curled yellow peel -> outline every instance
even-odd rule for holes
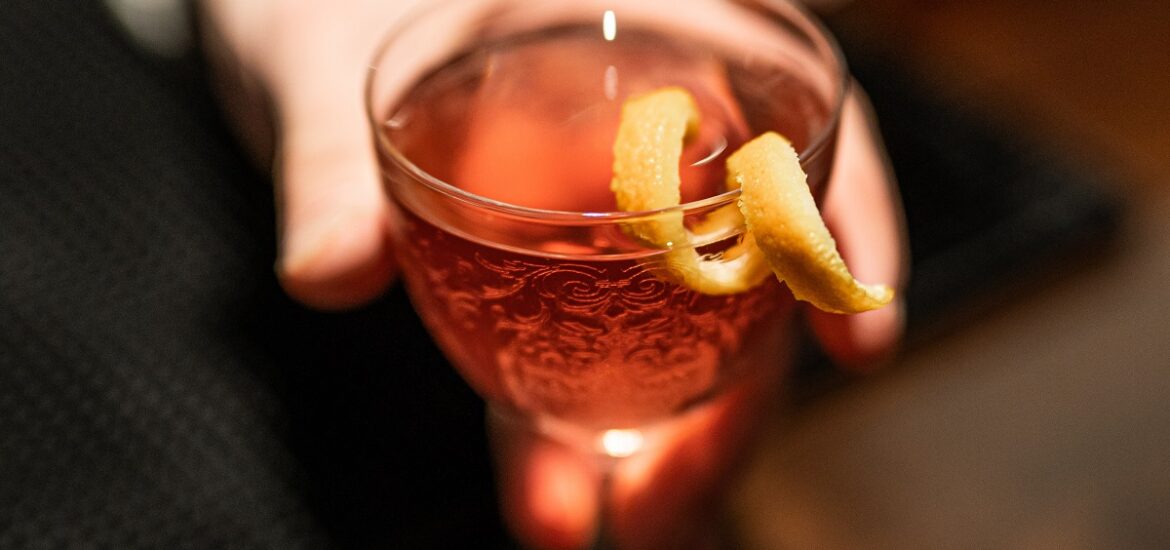
[[[678,283],[705,294],[730,294],[745,291],[762,281],[770,269],[797,297],[827,312],[856,313],[882,307],[893,299],[893,290],[884,285],[864,285],[852,277],[817,209],[795,151],[787,140],[771,131],[751,140],[728,158],[727,188],[743,187],[738,206],[748,230],[741,242],[718,258],[702,258],[692,245],[693,237],[684,224],[681,212],[667,212],[647,221],[632,224],[628,231],[639,239],[668,250],[664,258],[666,273]],[[656,210],[681,204],[679,166],[684,140],[696,134],[701,116],[689,92],[673,86],[634,98],[625,103],[614,149],[614,175],[611,185],[619,208],[626,211]],[[705,225],[738,223],[730,218],[734,211],[720,210],[710,215]]]
[[[882,307],[893,299],[893,290],[886,285],[865,285],[853,277],[837,250],[836,245],[819,212],[808,186],[796,152],[788,140],[773,132],[768,132],[747,143],[727,159],[728,179],[736,179],[742,190],[739,206],[748,229],[778,278],[785,282],[796,298],[806,301],[825,311],[837,313],[857,313]]]
[[[628,100],[623,106],[620,126],[614,146],[614,174],[611,184],[619,209],[626,211],[647,211],[679,206],[681,199],[679,165],[685,140],[697,132],[700,119],[698,108],[690,94],[681,88],[671,87]],[[644,242],[667,249],[662,260],[667,274],[678,283],[705,294],[718,295],[739,293],[754,287],[765,279],[769,269],[751,242],[750,236],[718,258],[702,258],[692,244],[693,236],[685,226],[682,213],[674,211],[660,214],[646,221],[631,223],[627,231]],[[716,212],[722,219],[726,213]]]

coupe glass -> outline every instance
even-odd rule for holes
[[[837,123],[847,84],[844,63],[832,39],[803,9],[787,1],[677,0],[469,0],[432,4],[392,29],[371,67],[366,100],[387,193],[397,213],[392,230],[403,277],[415,307],[452,364],[487,402],[491,414],[600,459],[603,468],[644,449],[682,416],[713,403],[741,384],[773,384],[791,358],[793,299],[772,276],[746,292],[711,297],[680,286],[662,260],[668,248],[693,247],[709,261],[735,261],[726,252],[743,238],[744,227],[735,210],[738,192],[723,189],[723,159],[745,140],[774,129],[795,143],[815,197],[822,197],[833,161]],[[652,212],[617,212],[608,189],[613,138],[623,100],[666,84],[682,86],[694,93],[704,116],[702,131],[685,149],[682,168],[684,205]],[[655,244],[636,238],[638,225],[681,217],[693,231],[691,242]],[[601,527],[595,547],[611,544]]]

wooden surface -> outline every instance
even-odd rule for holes
[[[1063,275],[1025,286],[1010,301],[950,334],[912,346],[897,363],[878,374],[854,381],[776,417],[734,495],[733,512],[751,548],[1018,548],[1023,549],[1170,548],[1170,256],[1170,3],[1161,1],[1065,2],[857,0],[836,16],[850,29],[891,45],[912,64],[939,77],[953,93],[1005,119],[1020,131],[1050,142],[1115,173],[1128,209],[1118,248],[1105,258],[1082,258]]]

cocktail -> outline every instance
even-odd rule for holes
[[[728,180],[728,158],[761,133],[776,132],[792,142],[813,197],[822,195],[833,163],[837,123],[847,84],[844,64],[831,39],[803,10],[787,1],[565,1],[473,0],[443,3],[417,13],[392,31],[373,65],[366,97],[386,189],[397,212],[393,233],[401,269],[414,305],[453,365],[487,401],[492,414],[598,458],[603,466],[638,452],[679,419],[743,385],[773,383],[789,357],[793,296],[768,270],[743,266],[758,256],[737,206],[743,193]],[[628,151],[615,143],[631,100],[665,89],[685,90],[701,120],[679,145],[676,180],[680,204],[646,209],[620,208],[614,165]],[[697,267],[731,273],[731,283],[713,290],[685,272]]]

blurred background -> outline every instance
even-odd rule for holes
[[[912,237],[917,223],[931,234],[910,243],[917,256],[911,291],[911,339],[902,359],[866,379],[828,382],[810,399],[797,398],[773,426],[741,487],[738,511],[755,548],[1170,548],[1170,343],[1170,291],[1164,287],[1170,270],[1170,104],[1170,3],[1148,1],[1090,2],[857,0],[829,17],[878,107],[904,190]],[[957,225],[972,224],[972,209],[997,220],[977,232],[985,236],[1007,229],[997,242],[939,247],[966,250],[962,261],[932,249],[940,231],[951,235]],[[887,77],[900,73],[942,107],[942,115],[927,100],[905,107]],[[918,129],[942,145],[931,158],[914,158],[903,129]],[[931,311],[939,299],[920,276],[962,279],[962,286],[945,288],[946,312]],[[981,189],[958,203],[944,190],[958,182]],[[950,260],[967,265],[971,272],[939,276]],[[1011,268],[997,269],[988,248],[1000,251]],[[950,177],[938,173],[941,164],[962,169]],[[908,123],[900,117],[927,118],[929,124]],[[915,302],[915,291],[933,297]],[[944,203],[951,219],[936,211]],[[966,262],[987,262],[983,270]]]
[[[272,189],[233,142],[210,95],[198,56],[165,60],[144,55],[129,43],[98,1],[5,0],[0,15],[0,548],[99,546],[124,548],[237,547],[508,547],[496,514],[479,401],[438,355],[399,290],[363,310],[327,316],[289,302],[274,282]],[[856,0],[839,4],[828,16],[877,112],[903,188],[914,266],[908,299],[910,330],[904,355],[875,374],[854,377],[834,372],[813,349],[732,492],[729,518],[749,548],[1170,548],[1170,297],[1170,94],[1170,3],[1158,1]]]

